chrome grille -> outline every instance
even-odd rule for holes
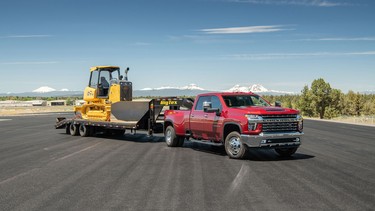
[[[280,114],[276,115],[262,115],[262,118],[265,119],[281,118],[296,118],[297,116],[297,114]]]
[[[267,123],[263,123],[263,131],[266,132],[272,132],[289,131],[297,131],[298,127],[298,123],[296,122],[265,122]]]

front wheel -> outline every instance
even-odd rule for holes
[[[242,143],[240,133],[236,132],[238,131],[234,131],[230,133],[229,133],[225,140],[225,150],[227,154],[230,158],[239,159],[241,159],[245,157],[247,150],[247,146]]]
[[[290,157],[292,155],[297,151],[298,147],[295,147],[291,148],[276,148],[275,151],[282,157]]]
[[[182,146],[184,141],[184,137],[178,136],[176,135],[175,130],[173,127],[174,126],[168,126],[165,131],[165,138],[166,144],[170,147],[180,147]]]

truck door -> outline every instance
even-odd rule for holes
[[[197,102],[190,115],[190,129],[194,137],[194,138],[203,139],[208,139],[209,135],[208,137],[207,131],[208,133],[207,124],[207,115],[208,114],[203,111],[203,102],[209,102],[210,100],[210,96],[200,96]]]
[[[219,141],[221,137],[222,127],[223,123],[223,119],[220,114],[219,116],[215,113],[208,113],[206,112],[204,116],[205,118],[206,125],[205,129],[207,130],[206,132],[208,135],[208,139],[211,140]],[[219,98],[216,96],[211,96],[210,100],[212,108],[217,108],[221,111],[220,112],[222,111],[222,105]]]

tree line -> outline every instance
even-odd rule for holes
[[[357,92],[351,91],[345,94],[341,90],[333,88],[321,78],[320,78],[313,81],[310,87],[306,85],[301,91],[299,95],[268,96],[262,96],[270,102],[280,101],[284,107],[294,108],[300,110],[303,116],[313,117],[317,117],[321,119],[329,119],[341,116],[352,116],[375,115],[375,94],[362,94]]]

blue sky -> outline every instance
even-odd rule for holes
[[[244,85],[261,84],[269,89],[298,92],[306,85],[310,85],[313,80],[322,77],[334,87],[346,92],[350,90],[358,91],[375,90],[375,2],[371,0],[191,0],[138,0],[130,1],[122,0],[0,0],[0,70],[1,76],[0,93],[30,91],[42,86],[49,86],[56,89],[83,90],[88,83],[89,67],[99,65],[117,65],[123,68],[130,67],[129,77],[134,85],[134,89],[155,88],[168,85],[180,87],[192,83],[209,90],[226,90],[237,84]]]

